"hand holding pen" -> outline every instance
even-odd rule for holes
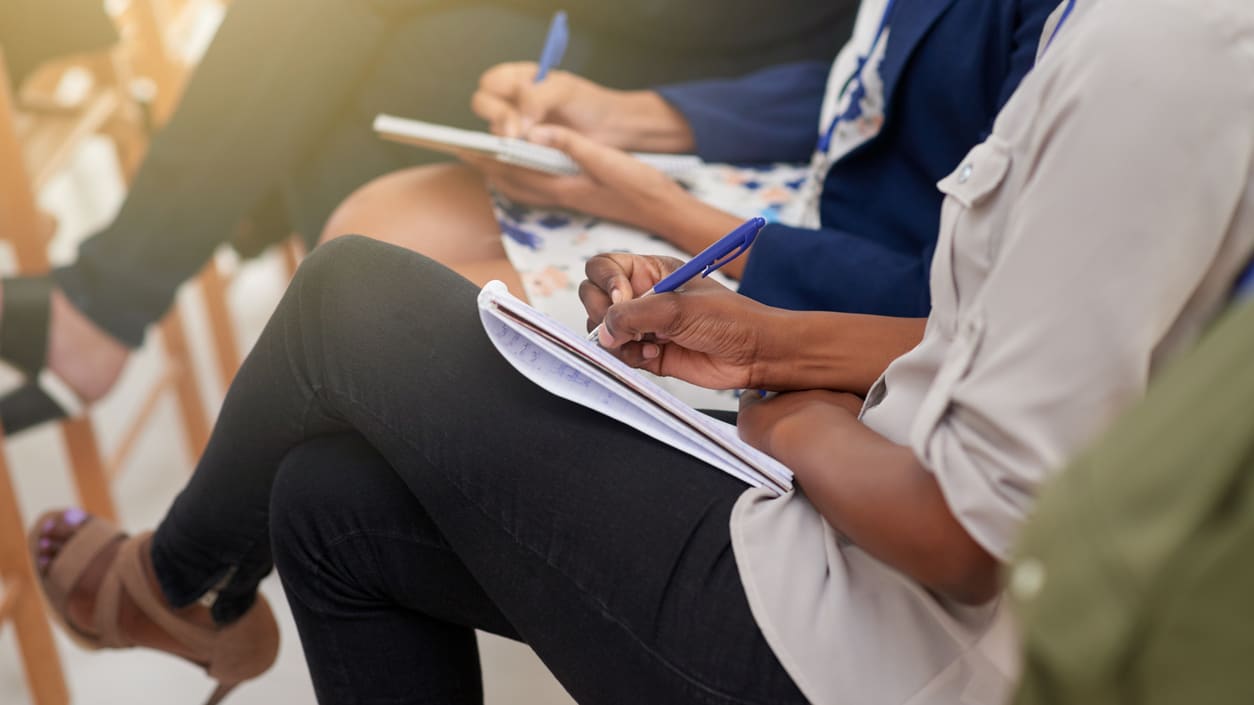
[[[649,288],[644,295],[673,292],[698,276],[705,278],[747,251],[760,231],[766,224],[765,219],[758,217],[750,219],[715,242],[687,262],[676,268]],[[602,327],[598,325],[589,332],[588,340],[597,342]]]
[[[764,336],[780,313],[700,275],[720,266],[749,244],[765,222],[757,218],[736,229],[713,247],[687,263],[671,258],[612,253],[593,257],[586,265],[587,280],[580,285],[580,296],[588,312],[590,327],[596,324],[600,344],[630,365],[661,375],[676,377],[708,388],[729,389],[761,386],[754,373],[777,352]]]
[[[475,113],[487,121],[492,132],[501,136],[523,138],[532,126],[543,123],[565,126],[589,135],[605,123],[616,108],[620,92],[605,88],[571,73],[558,70],[569,42],[570,32],[565,12],[559,12],[554,15],[537,62],[520,61],[499,64],[489,69],[482,75],[471,105]]]

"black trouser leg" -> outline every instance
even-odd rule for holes
[[[271,527],[275,558],[321,703],[418,702],[457,705],[483,701],[474,626],[516,639],[516,634],[454,553],[421,506],[383,457],[358,435],[342,434],[317,437],[291,450],[283,461],[273,491]]]
[[[120,341],[136,347],[142,342],[145,327],[163,315],[179,285],[200,269],[217,246],[226,241],[243,216],[269,192],[314,138],[322,134],[372,63],[387,26],[366,0],[248,0],[234,4],[190,83],[172,120],[155,138],[128,197],[111,226],[82,243],[76,262],[56,272],[57,280],[75,306]]]
[[[226,620],[251,603],[258,579],[269,569],[268,532],[270,500],[278,467],[291,450],[315,436],[352,430],[385,458],[492,604],[545,661],[576,699],[588,703],[691,702],[802,702],[751,618],[730,545],[728,518],[742,484],[613,420],[551,396],[513,371],[486,339],[475,306],[476,287],[417,254],[364,239],[345,237],[307,259],[230,390],[206,452],[195,474],[157,531],[153,552],[159,579],[174,604],[186,604],[229,575],[214,615]],[[310,487],[327,487],[322,474],[309,476]],[[342,469],[339,482],[353,483],[353,469]],[[416,563],[396,566],[397,570],[424,570]],[[436,604],[418,611],[439,615]]]

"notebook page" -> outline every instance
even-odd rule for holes
[[[639,428],[643,432],[756,486],[767,486],[779,494],[791,490],[792,474],[775,460],[739,440],[735,427],[694,410],[602,349],[510,295],[502,283],[492,282],[480,293],[479,304],[485,327],[498,350],[525,376],[554,393]],[[591,388],[599,395],[609,394],[614,400],[588,394]],[[641,412],[650,420],[647,424],[640,424]],[[635,411],[623,411],[627,405]]]

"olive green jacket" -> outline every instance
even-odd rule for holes
[[[1253,298],[1236,307],[1215,325],[1203,342],[1162,377],[1142,404],[1123,418],[1101,442],[1077,460],[1045,494],[1025,532],[1010,577],[1010,590],[1020,615],[1025,645],[1024,674],[1016,705],[1066,704],[1071,705],[1249,705],[1254,702],[1254,302]]]

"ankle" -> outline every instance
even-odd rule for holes
[[[110,390],[120,375],[130,353],[129,348],[97,326],[80,311],[58,289],[52,293],[47,360],[47,366],[60,377],[86,402],[96,401]]]
[[[199,602],[195,602],[183,607],[175,607],[171,605],[159,580],[152,556],[152,537],[142,546],[141,559],[145,579],[153,595],[159,596],[169,609],[181,619],[197,626],[212,628],[219,626],[213,618],[211,608]]]

